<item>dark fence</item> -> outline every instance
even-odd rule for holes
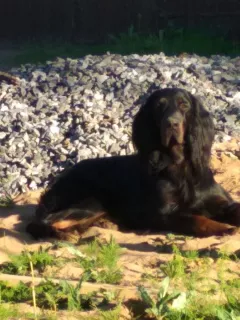
[[[237,38],[240,33],[240,0],[1,0],[0,11],[0,39],[12,41],[15,40],[29,40],[50,39],[73,40],[96,41],[104,39],[109,34],[117,34],[121,32],[126,32],[131,25],[134,26],[134,30],[144,33],[155,32],[165,28],[170,25],[176,27],[199,28],[206,27],[227,34],[232,37]]]

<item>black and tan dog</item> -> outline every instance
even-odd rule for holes
[[[234,202],[230,196],[220,185],[216,183],[209,165],[212,144],[214,137],[214,127],[212,119],[199,100],[185,90],[175,88],[159,90],[152,94],[138,112],[133,123],[133,141],[138,151],[137,155],[92,159],[82,161],[58,177],[55,181],[42,196],[36,212],[36,218],[28,225],[27,230],[34,237],[57,236],[61,231],[71,232],[74,228],[82,232],[96,221],[104,216],[121,226],[132,229],[145,230],[150,230],[154,232],[168,231],[199,236],[219,235],[235,232],[236,226],[240,226],[240,204]]]

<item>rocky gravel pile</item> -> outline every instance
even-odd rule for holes
[[[108,54],[101,56],[95,56],[89,55],[80,59],[65,59],[59,58],[44,65],[25,65],[18,69],[11,70],[20,80],[17,86],[9,85],[5,83],[0,83],[0,196],[6,192],[14,193],[46,186],[49,180],[61,170],[83,159],[94,157],[131,154],[134,150],[131,140],[131,126],[133,117],[150,93],[159,88],[172,87],[180,87],[188,90],[201,98],[214,117],[217,131],[216,141],[229,140],[233,137],[240,137],[240,57],[232,59],[222,56],[202,57],[195,55],[184,55],[177,57],[169,57],[161,53],[154,55],[139,55],[135,54],[127,56]]]

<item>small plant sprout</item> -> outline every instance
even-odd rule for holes
[[[166,277],[162,282],[161,287],[157,295],[157,298],[155,299],[152,298],[146,289],[142,286],[139,287],[138,290],[143,301],[147,306],[147,308],[145,311],[149,316],[153,316],[157,319],[164,319],[171,311],[171,309],[180,310],[185,306],[186,302],[186,294],[184,293],[174,293],[170,294],[168,293],[169,285],[169,277]]]

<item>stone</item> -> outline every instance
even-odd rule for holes
[[[18,192],[27,187],[31,189],[46,186],[51,176],[59,173],[63,167],[63,163],[70,161],[71,165],[81,160],[93,157],[108,157],[112,155],[122,155],[131,154],[135,152],[131,139],[132,120],[149,95],[155,90],[160,88],[175,87],[183,88],[200,97],[204,105],[212,114],[217,131],[215,142],[225,141],[227,139],[240,138],[240,125],[239,58],[231,58],[218,55],[210,57],[204,57],[189,54],[178,57],[174,56],[168,57],[162,53],[149,55],[141,55],[135,54],[123,56],[109,53],[101,56],[89,55],[79,59],[59,58],[38,66],[27,64],[14,70],[21,80],[20,86],[1,86],[0,97],[0,138],[2,142],[0,164],[2,169],[0,173],[2,181],[8,181],[0,186],[0,195],[4,188],[9,192]],[[234,156],[239,157],[238,153],[231,151]]]

